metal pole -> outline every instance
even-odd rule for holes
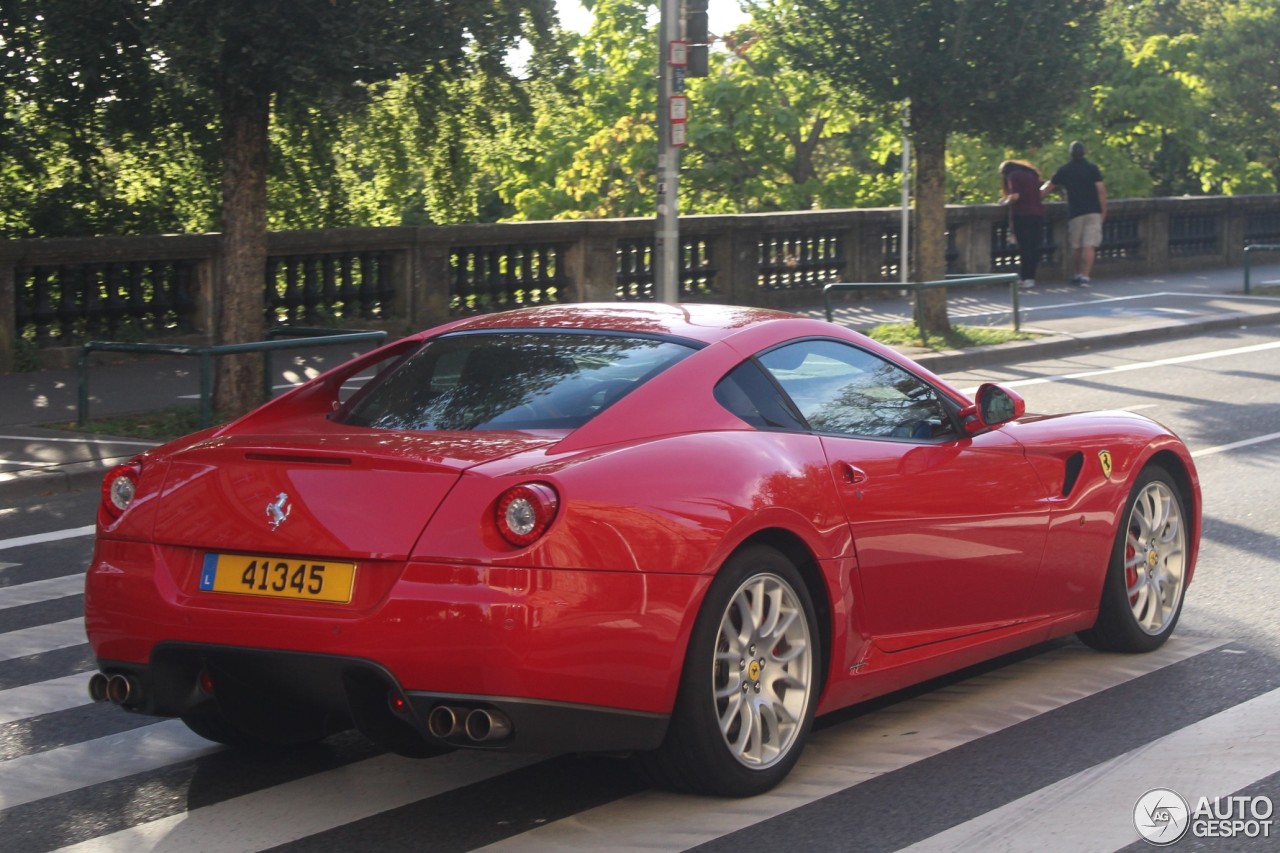
[[[84,421],[88,421],[88,352],[91,348],[86,344],[81,349],[81,355],[77,364],[79,379],[76,397],[76,426],[84,428]],[[1246,284],[1249,278],[1244,278]]]
[[[211,426],[213,421],[212,398],[212,386],[213,358],[208,348],[202,348],[199,353],[200,361],[200,428]]]
[[[903,139],[900,240],[900,281],[905,284],[910,280],[910,216],[911,170],[910,113],[909,101],[903,108]]]
[[[671,43],[680,38],[681,0],[661,0],[658,46],[658,155],[656,213],[656,227],[652,265],[656,298],[663,303],[676,303],[679,298],[679,261],[680,247],[678,227],[679,147],[672,145],[671,98],[674,88],[674,70],[670,60]]]

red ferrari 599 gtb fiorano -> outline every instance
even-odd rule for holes
[[[101,671],[89,685],[94,696],[139,713],[179,717],[202,736],[232,745],[301,745],[353,726],[390,751],[423,757],[458,748],[629,753],[657,784],[729,797],[760,793],[778,783],[796,763],[815,716],[1011,651],[1074,632],[1097,649],[1154,650],[1173,632],[1195,564],[1202,504],[1194,464],[1180,439],[1149,419],[1122,412],[1029,417],[1016,393],[985,384],[973,400],[889,349],[835,325],[771,311],[707,305],[579,305],[522,310],[461,320],[400,340],[327,373],[235,421],[147,452],[107,474],[86,598],[86,628]]]

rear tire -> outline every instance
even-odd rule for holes
[[[664,743],[658,750],[636,756],[641,770],[654,784],[674,790],[715,796],[744,797],[766,792],[778,784],[797,763],[812,725],[821,665],[816,616],[809,592],[798,570],[782,553],[768,546],[752,545],[742,549],[728,559],[711,585],[692,632],[676,704]]]
[[[1149,652],[1163,645],[1177,624],[1184,599],[1188,553],[1187,515],[1180,492],[1169,473],[1161,466],[1152,464],[1141,472],[1126,504],[1103,588],[1097,620],[1093,628],[1079,633],[1080,640],[1095,649],[1120,652]]]

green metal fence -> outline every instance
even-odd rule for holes
[[[1243,264],[1244,273],[1243,284],[1243,288],[1244,294],[1248,295],[1251,291],[1251,259],[1254,254],[1262,252],[1275,253],[1280,251],[1280,244],[1252,244],[1244,247]]]
[[[140,354],[194,356],[200,360],[200,426],[205,427],[213,423],[212,400],[213,366],[216,358],[225,355],[258,352],[264,353],[264,369],[265,377],[264,400],[271,398],[271,353],[280,350],[370,342],[382,343],[389,335],[384,331],[354,331],[298,327],[287,329],[272,330],[271,336],[298,335],[294,339],[261,341],[219,345],[175,345],[105,341],[91,341],[82,345],[78,361],[78,425],[84,426],[89,416],[89,386],[90,354],[95,351]]]
[[[1014,331],[1020,331],[1019,283],[1020,277],[1016,272],[986,275],[963,275],[949,276],[943,280],[916,283],[912,282],[898,283],[872,282],[862,283],[838,282],[825,285],[823,289],[823,300],[826,319],[831,322],[833,318],[831,295],[838,292],[859,291],[911,291],[917,294],[923,290],[935,288],[949,288],[1010,283],[1011,310]]]

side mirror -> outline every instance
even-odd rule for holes
[[[965,408],[961,413],[965,418],[964,425],[967,432],[974,433],[1021,418],[1026,412],[1025,400],[1013,391],[992,383],[987,383],[980,386],[975,397],[975,406]]]

